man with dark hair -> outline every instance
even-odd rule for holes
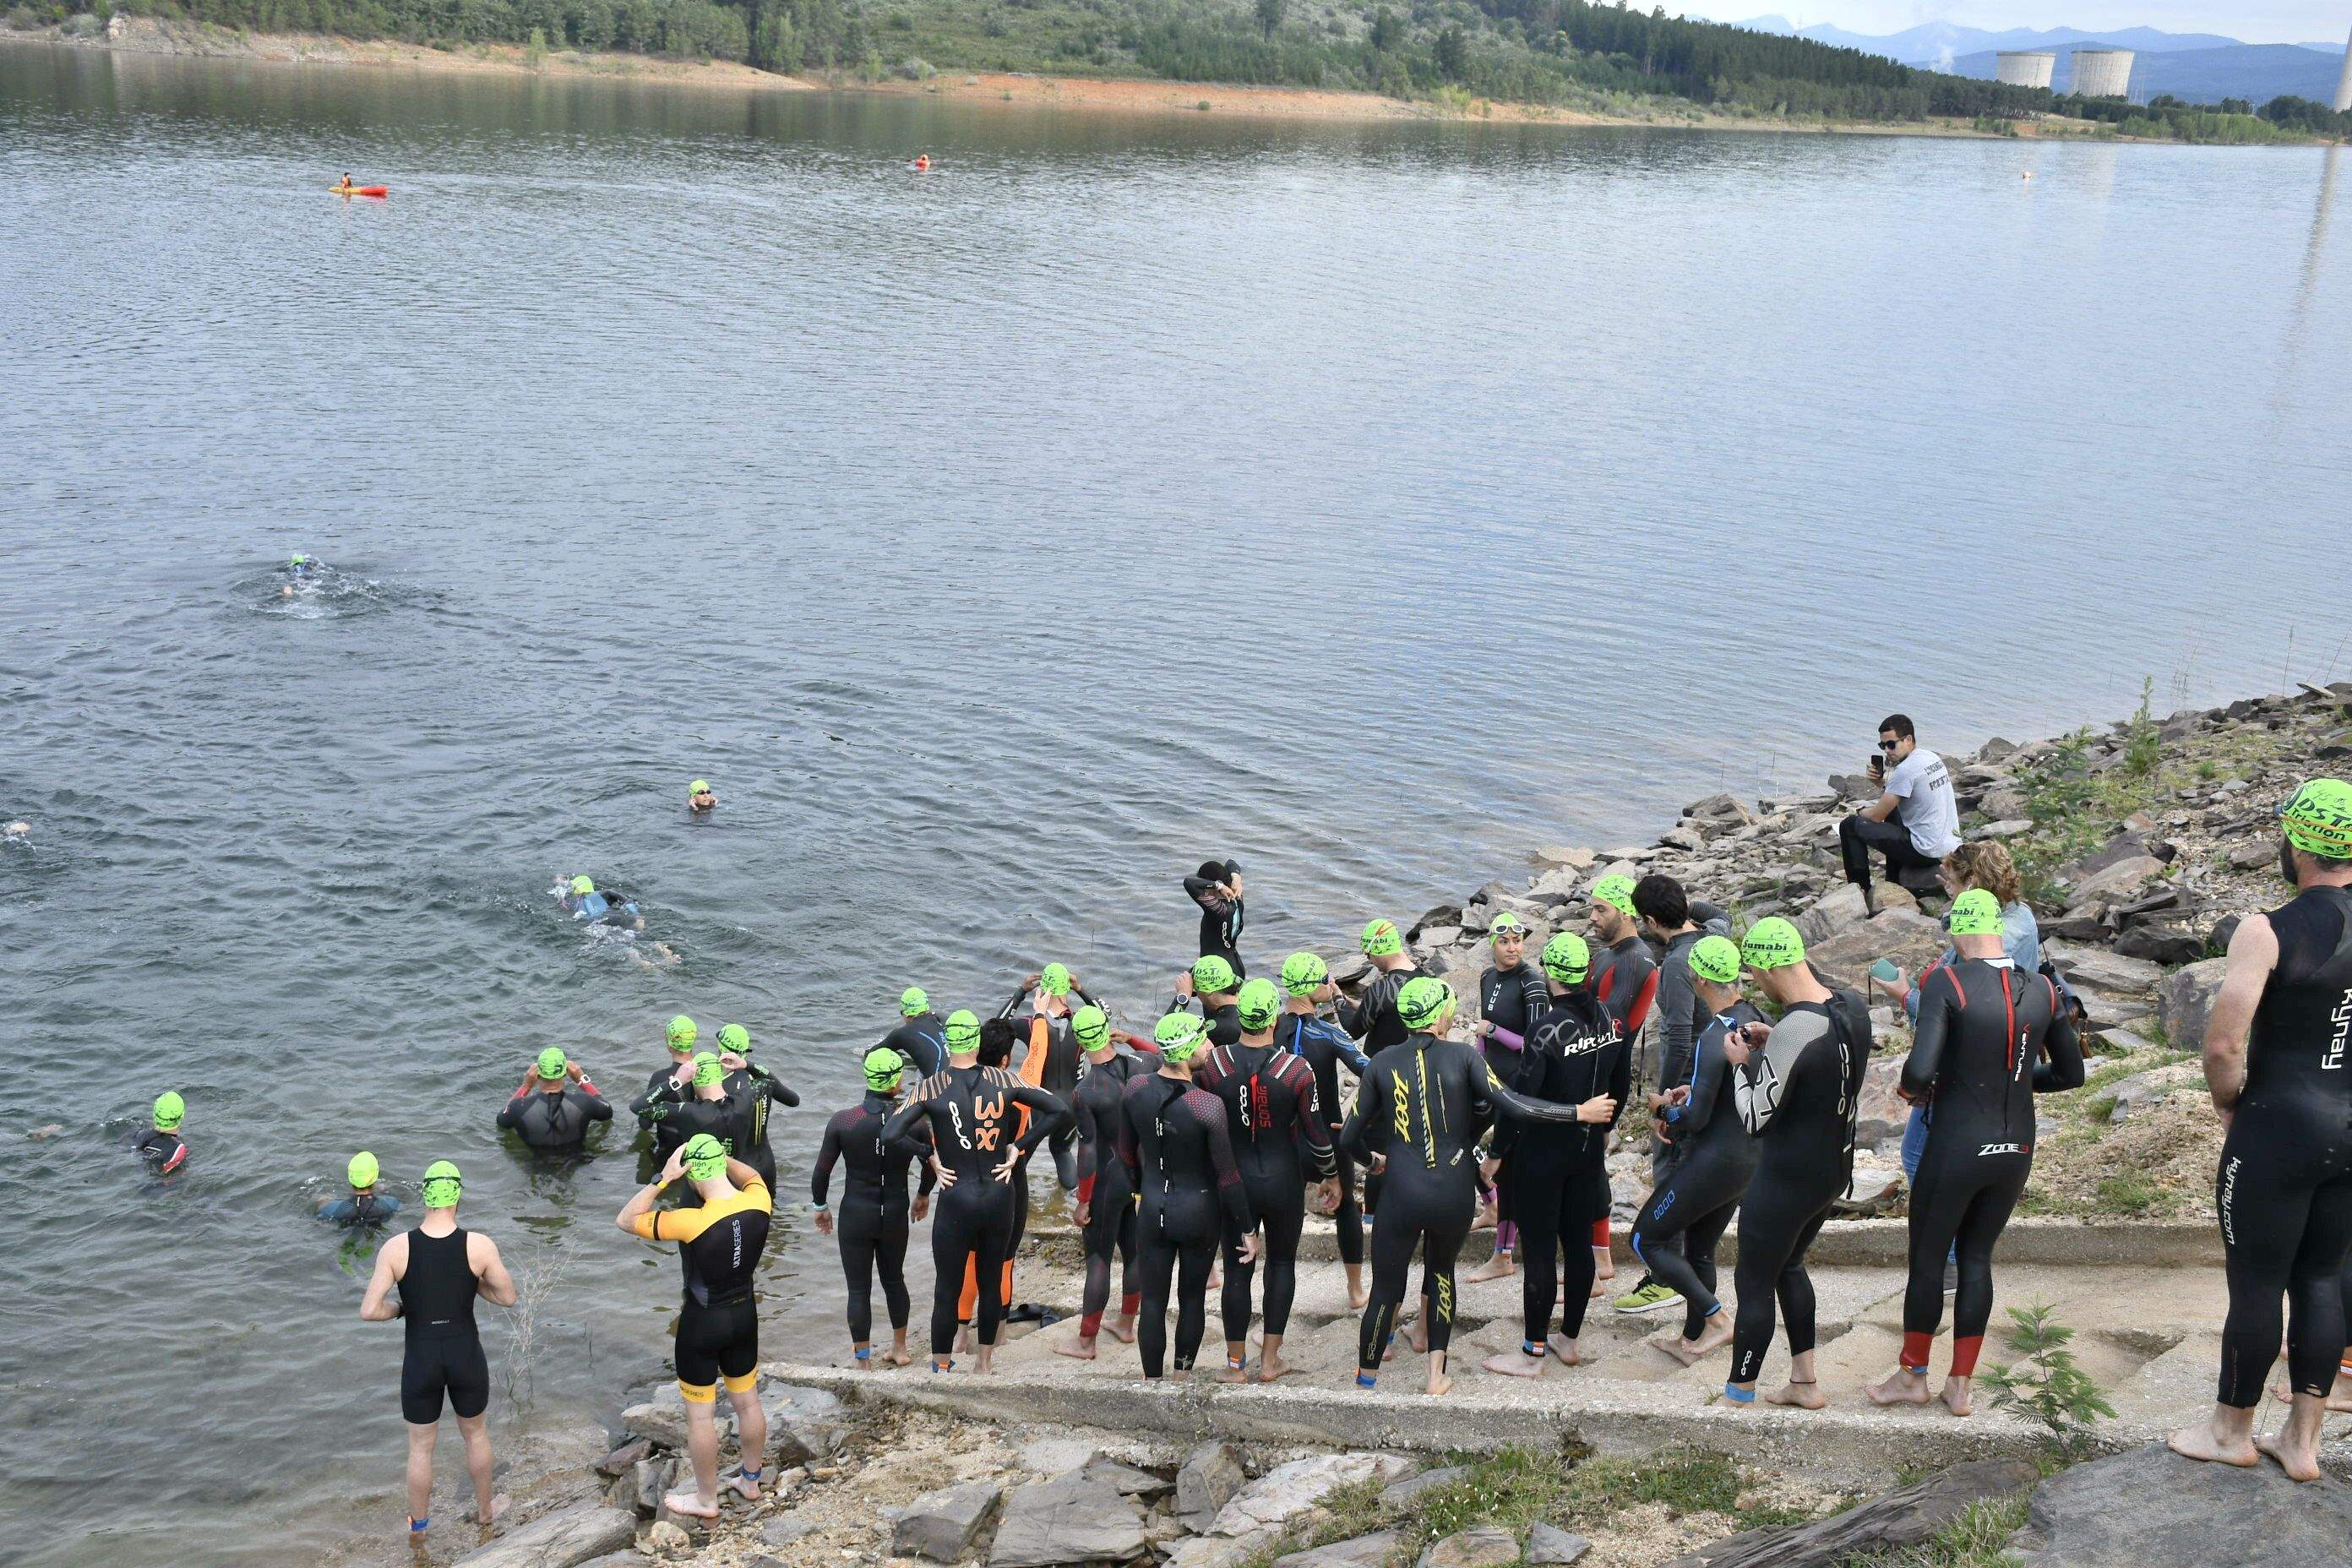
[[[1663,946],[1657,967],[1656,1009],[1660,1019],[1655,1088],[1648,1101],[1652,1121],[1651,1154],[1654,1188],[1662,1185],[1683,1152],[1661,1120],[1669,1107],[1690,1095],[1694,1073],[1694,1041],[1712,1017],[1695,990],[1688,961],[1690,951],[1706,933],[1680,881],[1663,873],[1650,873],[1634,884],[1632,899],[1641,933]],[[1612,1303],[1619,1312],[1653,1312],[1679,1304],[1681,1297],[1652,1272]],[[1679,1233],[1660,1238],[1657,1246],[1670,1250],[1679,1245]]]
[[[1840,822],[1840,849],[1845,879],[1869,895],[1873,883],[1870,858],[1874,850],[1884,856],[1888,879],[1904,882],[1906,871],[1933,873],[1960,843],[1958,811],[1948,772],[1941,757],[1919,748],[1911,718],[1895,712],[1879,725],[1879,754],[1871,760],[1870,778],[1883,789],[1878,800]]]
[[[1221,956],[1232,968],[1236,978],[1244,978],[1247,973],[1236,948],[1245,920],[1243,877],[1237,860],[1205,860],[1195,874],[1183,879],[1184,889],[1202,910],[1199,943],[1200,956]]]

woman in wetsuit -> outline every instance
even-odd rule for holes
[[[878,1273],[894,1336],[894,1346],[884,1359],[900,1367],[910,1363],[907,1345],[910,1304],[903,1270],[912,1222],[925,1218],[937,1177],[919,1133],[896,1144],[884,1142],[881,1131],[897,1102],[908,1062],[898,1051],[877,1046],[861,1062],[867,1089],[858,1105],[840,1111],[827,1122],[810,1184],[818,1233],[837,1234],[847,1290],[847,1313],[855,1359],[866,1370],[873,1369],[871,1287]],[[828,1206],[830,1178],[836,1162],[845,1165],[845,1191],[837,1223]],[[924,1159],[921,1188],[910,1205],[907,1174],[917,1158]]]
[[[1495,961],[1480,978],[1481,1018],[1475,1027],[1484,1057],[1505,1082],[1514,1082],[1532,1019],[1549,1004],[1545,980],[1538,966],[1524,960],[1528,924],[1515,912],[1506,910],[1495,913],[1487,933]],[[1511,1186],[1513,1170],[1497,1147],[1492,1184],[1496,1217],[1494,1253],[1488,1263],[1465,1277],[1470,1283],[1507,1277],[1514,1271],[1517,1226]]]
[[[942,1188],[931,1231],[936,1279],[931,1323],[931,1351],[935,1371],[951,1369],[959,1292],[969,1261],[976,1268],[979,1331],[976,1370],[989,1373],[1002,1312],[1002,1272],[1012,1247],[1014,1214],[1013,1184],[1021,1161],[1069,1119],[1068,1107],[1059,1098],[1023,1081],[1008,1068],[979,1066],[981,1023],[971,1012],[959,1009],[945,1023],[949,1067],[918,1086],[907,1104],[891,1116],[880,1133],[886,1144],[903,1141],[919,1121],[928,1120]],[[1032,1111],[1026,1131],[1013,1135],[1013,1110],[1022,1106]]]
[[[1423,1252],[1429,1353],[1428,1394],[1441,1395],[1452,1385],[1445,1369],[1454,1304],[1454,1266],[1476,1206],[1476,1141],[1497,1112],[1517,1121],[1568,1122],[1577,1119],[1577,1107],[1532,1101],[1506,1088],[1472,1047],[1446,1037],[1457,1009],[1454,993],[1444,981],[1419,975],[1403,985],[1394,997],[1397,1015],[1411,1034],[1373,1057],[1357,1104],[1341,1137],[1343,1148],[1386,1176],[1371,1234],[1372,1288],[1360,1331],[1358,1384],[1371,1388],[1394,1327],[1415,1250]]]
[[[1362,1210],[1358,1198],[1354,1163],[1337,1146],[1350,1100],[1340,1093],[1339,1069],[1343,1063],[1359,1083],[1369,1069],[1369,1059],[1339,1026],[1318,1016],[1317,1008],[1335,995],[1325,961],[1318,954],[1302,951],[1287,955],[1281,973],[1288,1000],[1275,1029],[1274,1047],[1305,1059],[1315,1078],[1317,1112],[1329,1131],[1335,1152],[1337,1203],[1332,1211],[1351,1310],[1360,1310],[1368,1300],[1363,1280],[1365,1243]]]
[[[1117,1152],[1124,1098],[1131,1081],[1152,1071],[1157,1062],[1116,1048],[1106,1014],[1091,1004],[1072,1016],[1069,1031],[1083,1051],[1084,1066],[1070,1100],[1075,1129],[1077,1220],[1083,1237],[1085,1277],[1078,1334],[1071,1343],[1055,1345],[1056,1353],[1085,1360],[1095,1359],[1103,1314],[1108,1304],[1114,1253],[1121,1263],[1120,1310],[1110,1331],[1117,1341],[1131,1343],[1141,1302],[1141,1280],[1135,1188]]]
[[[1254,1217],[1234,1154],[1223,1104],[1192,1080],[1192,1064],[1206,1040],[1202,1020],[1191,1013],[1170,1013],[1154,1029],[1161,1061],[1159,1071],[1131,1080],[1122,1103],[1118,1153],[1139,1195],[1139,1229],[1143,1262],[1143,1298],[1138,1335],[1144,1378],[1158,1381],[1168,1360],[1167,1313],[1173,1278],[1178,1309],[1174,1364],[1179,1373],[1190,1372],[1205,1328],[1205,1287],[1220,1231],[1219,1213],[1243,1234],[1240,1260],[1254,1262],[1257,1254]]]

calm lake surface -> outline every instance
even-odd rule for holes
[[[657,1065],[667,1016],[742,1021],[809,1102],[775,1133],[790,1215],[769,1251],[768,1352],[845,1358],[835,1250],[804,1218],[809,1158],[902,985],[992,1008],[1021,973],[1062,959],[1144,1021],[1192,940],[1178,876],[1213,851],[1248,868],[1251,957],[1265,962],[1516,871],[1533,844],[1643,839],[1700,793],[1798,790],[1860,761],[1890,708],[1948,750],[2122,716],[2153,677],[2158,710],[2352,673],[2342,595],[2352,236],[2328,208],[2336,153],[1065,115],[910,101],[169,61],[15,45],[0,47],[0,805],[33,834],[0,848],[0,1558],[30,1564],[306,1563],[399,1525],[398,1329],[355,1319],[369,1256],[307,1217],[365,1146],[405,1193],[434,1157],[464,1166],[467,1217],[529,1269],[559,1271],[519,1405],[503,1314],[487,1310],[502,1437],[595,1418],[664,1370],[677,1266],[610,1227],[637,1173],[622,1128],[585,1164],[535,1170],[489,1124],[531,1051],[561,1043],[619,1091]],[[560,919],[546,889],[580,870],[639,893],[677,966],[654,969]],[[191,1168],[158,1187],[124,1148],[161,1089],[188,1097]],[[336,568],[324,591],[283,599],[274,569],[299,549]],[[323,188],[347,169],[395,195],[346,205]],[[697,774],[723,802],[707,824],[680,809]]]

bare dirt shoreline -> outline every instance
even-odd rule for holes
[[[0,37],[135,55],[216,58],[304,66],[353,66],[448,74],[514,74],[755,92],[836,91],[1101,113],[1167,115],[1222,114],[1256,119],[1339,121],[1440,120],[1576,126],[1661,126],[1727,131],[1979,137],[1965,121],[1831,124],[1732,117],[1663,106],[1653,115],[1603,115],[1539,105],[1468,99],[1456,103],[1397,100],[1363,92],[1159,80],[1045,77],[1026,73],[944,71],[929,81],[889,80],[875,83],[781,75],[728,62],[679,60],[632,54],[530,49],[515,44],[475,44],[443,49],[390,40],[357,40],[324,35],[242,33],[202,23],[124,17],[105,33],[77,38],[52,27]]]

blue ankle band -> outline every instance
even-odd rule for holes
[[[1357,1384],[1360,1388],[1370,1389],[1376,1387],[1377,1374],[1364,1373],[1360,1371],[1357,1374],[1356,1381]]]
[[[409,1521],[409,1531],[413,1533],[423,1533],[429,1528],[429,1516],[425,1518],[415,1518],[412,1517]]]
[[[1547,1353],[1547,1347],[1543,1344],[1528,1341],[1522,1341],[1522,1353],[1531,1358],[1539,1358]]]
[[[870,1360],[872,1353],[872,1347],[855,1347],[853,1352],[855,1360],[862,1362]]]
[[[1733,1384],[1727,1383],[1724,1392],[1726,1397],[1738,1404],[1747,1405],[1754,1403],[1756,1396],[1753,1389],[1743,1390]]]

